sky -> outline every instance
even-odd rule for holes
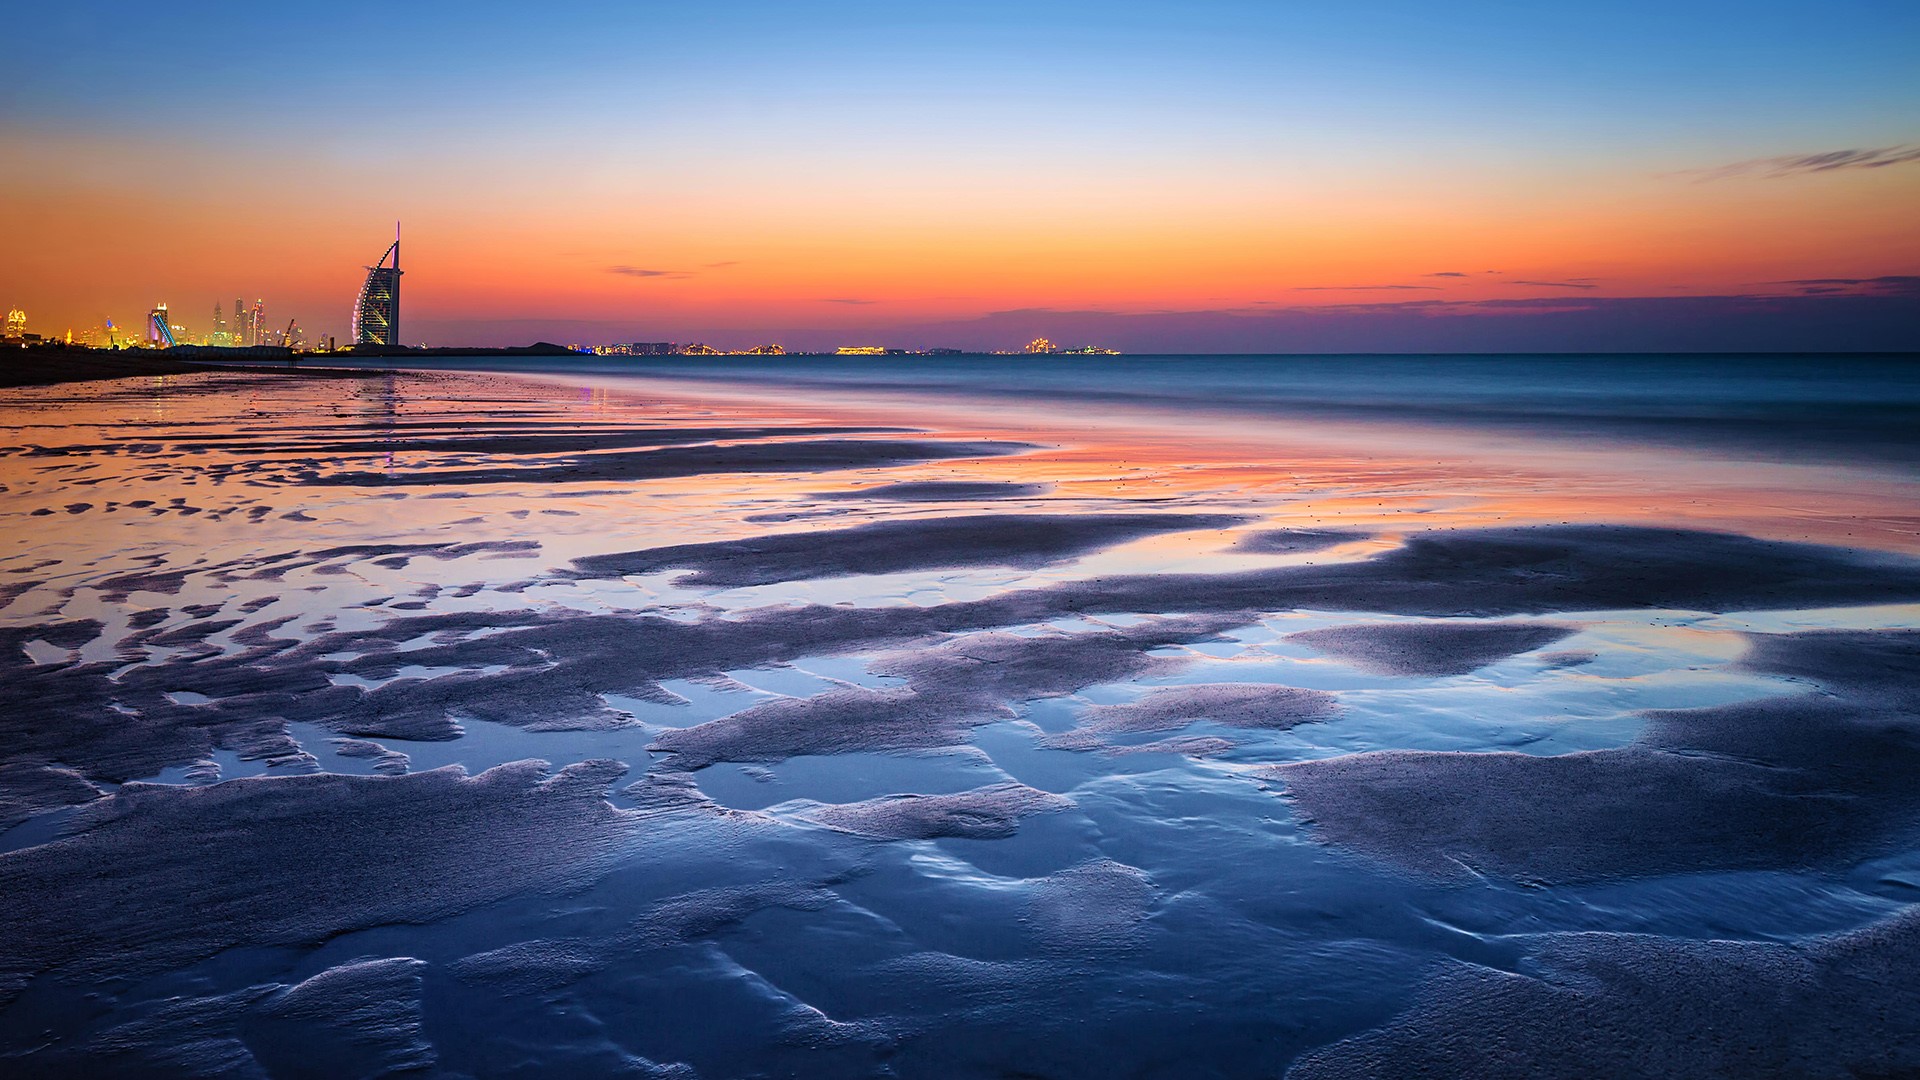
[[[403,338],[435,345],[651,341],[1012,348],[1035,336],[1142,351],[1343,351],[1920,349],[1920,3],[1263,2],[669,3],[72,3],[10,9],[0,33],[0,305],[26,310],[31,332],[136,324],[160,300],[194,333],[209,329],[213,304],[264,298],[269,323],[344,336],[358,282],[404,221]]]

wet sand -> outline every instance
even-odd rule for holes
[[[0,409],[0,1052],[17,1075],[509,1074],[529,1061],[565,1075],[1230,1076],[1894,1075],[1920,1068],[1920,999],[1903,973],[1919,947],[1920,483],[1888,455],[1860,463],[1421,423],[1416,418],[1265,421],[1129,401],[1071,408],[667,379],[387,373],[338,381],[219,372],[10,390]]]

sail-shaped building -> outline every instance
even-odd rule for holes
[[[353,340],[356,345],[398,345],[400,277],[399,256],[399,229],[396,225],[396,239],[377,264],[369,268],[355,305],[352,322]]]

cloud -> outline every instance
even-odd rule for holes
[[[1531,280],[1515,280],[1511,284],[1525,286],[1563,288],[1584,290],[1593,289],[1597,287],[1590,278],[1578,278],[1559,281]]]
[[[741,264],[738,260],[726,260],[704,264],[707,269],[720,269],[733,267]]]
[[[877,302],[873,300],[860,298],[822,298],[817,302],[847,305],[870,305]]]
[[[1470,276],[1462,272],[1435,272],[1422,275],[1425,277],[1436,278],[1464,278]]]
[[[994,311],[985,314],[981,319],[1040,318],[1065,317],[1074,318],[1119,318],[1138,317],[1137,314],[1113,310],[1090,309],[1020,308]],[[1192,312],[1180,312],[1187,315]]]
[[[1796,286],[1803,295],[1852,294],[1907,295],[1920,294],[1920,275],[1883,275],[1869,278],[1831,278],[1799,279],[1771,282],[1765,284]]]
[[[692,276],[691,272],[672,270],[650,269],[621,265],[608,267],[607,272],[624,276],[639,278],[659,278],[671,280],[685,279]]]
[[[1391,290],[1436,290],[1438,286],[1403,284],[1385,284],[1381,285],[1323,286],[1313,286],[1295,287],[1293,291],[1368,291]]]
[[[1700,182],[1747,176],[1773,179],[1850,169],[1871,169],[1920,162],[1920,145],[1905,144],[1887,147],[1846,149],[1805,155],[1791,155],[1747,160],[1709,169],[1691,170],[1679,175],[1692,175]]]

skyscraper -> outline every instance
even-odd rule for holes
[[[149,314],[146,335],[147,345],[154,347],[170,347],[176,344],[170,321],[168,306],[163,302],[156,305]]]
[[[368,274],[357,298],[352,318],[353,340],[356,345],[399,345],[399,291],[401,271],[399,265],[399,228],[396,224],[396,239],[377,264],[368,268]]]
[[[233,324],[231,332],[233,344],[237,346],[245,346],[255,344],[249,338],[247,332],[247,317],[243,298],[236,297],[233,311]]]
[[[27,319],[26,313],[20,309],[12,309],[7,312],[5,327],[5,338],[10,340],[24,338]]]

